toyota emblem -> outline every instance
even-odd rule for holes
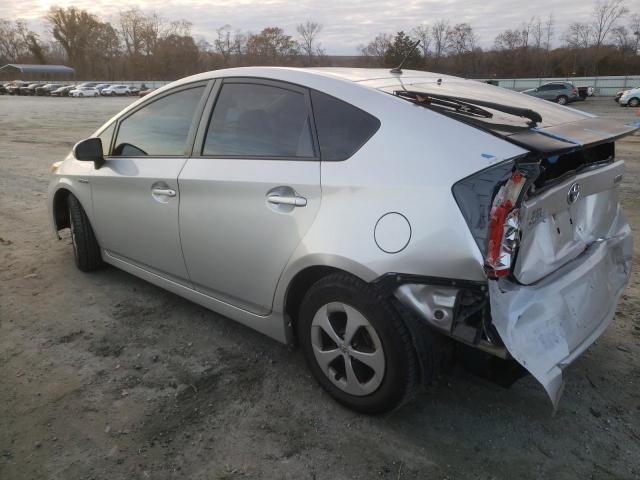
[[[580,193],[581,187],[579,183],[575,182],[570,187],[567,194],[567,201],[570,205],[576,202],[580,195]]]

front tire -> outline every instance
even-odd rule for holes
[[[561,95],[557,97],[556,102],[561,105],[566,105],[568,102],[568,97],[563,95]]]
[[[89,272],[97,270],[103,267],[104,263],[101,255],[101,251],[90,223],[85,211],[76,197],[70,194],[68,198],[68,205],[71,235],[75,262],[78,269],[84,272]]]
[[[630,99],[629,99],[628,103],[627,101],[628,106],[633,107],[638,107],[640,104],[640,99],[634,97]]]
[[[410,332],[402,319],[389,302],[380,296],[374,287],[348,274],[339,273],[327,276],[314,284],[305,295],[299,313],[298,338],[310,369],[318,382],[335,400],[351,409],[367,414],[377,414],[390,411],[411,399],[418,385],[419,365]]]

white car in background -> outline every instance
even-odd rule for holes
[[[78,87],[69,92],[69,96],[74,97],[96,97],[100,95],[100,92],[94,87]]]
[[[131,91],[129,87],[125,85],[111,85],[101,91],[101,94],[107,96],[126,96],[131,95]]]
[[[634,88],[623,92],[619,99],[620,106],[625,106],[638,107],[640,104],[640,87]]]

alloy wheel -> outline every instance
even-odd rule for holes
[[[339,302],[332,302],[321,307],[316,313],[313,319],[311,329],[311,342],[315,358],[320,369],[334,385],[350,395],[363,396],[373,393],[380,385],[384,377],[386,363],[381,341],[373,326],[369,322],[358,310],[346,304]]]

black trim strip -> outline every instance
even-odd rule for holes
[[[414,274],[392,273],[383,274],[383,275],[370,282],[379,288],[384,295],[391,295],[401,285],[409,283],[435,285],[464,288],[465,289],[474,290],[485,293],[488,289],[487,282],[441,277],[426,276]]]

